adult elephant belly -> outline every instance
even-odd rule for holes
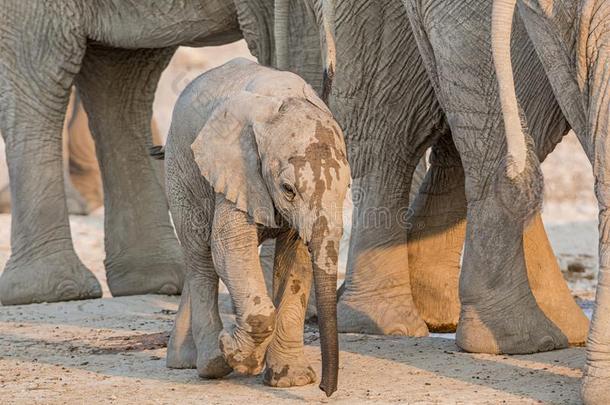
[[[86,36],[96,43],[117,48],[127,49],[172,47],[178,45],[196,47],[221,45],[242,39],[235,3],[231,1],[214,0],[210,1],[190,1],[177,3],[176,1],[160,2],[148,0],[146,1],[109,1],[92,10],[91,24],[87,26]]]

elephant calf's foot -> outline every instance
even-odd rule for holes
[[[547,351],[568,347],[568,340],[558,327],[553,324],[542,312],[532,298],[522,300],[525,304],[501,302],[481,304],[476,307],[472,305],[463,305],[456,335],[456,344],[465,351],[472,352],[498,354],[526,354]]]
[[[340,298],[337,306],[338,318],[338,330],[342,333],[357,333],[414,336],[418,337],[428,335],[428,329],[425,323],[417,311],[410,295],[404,294],[392,294],[386,295],[381,292],[369,297],[360,297],[344,293]]]
[[[185,274],[185,267],[182,254],[178,245],[165,247],[161,245],[156,248],[127,252],[111,259],[106,262],[107,281],[111,292],[113,296],[123,296],[143,294],[152,294],[175,295],[181,293]]]
[[[81,262],[74,252],[70,251],[58,252],[27,262],[16,263],[11,260],[0,277],[0,301],[4,305],[18,305],[45,302],[55,302],[73,300],[100,298],[102,294],[101,286],[93,274]]]
[[[316,373],[307,361],[301,349],[296,355],[280,355],[277,351],[270,348],[266,361],[266,368],[264,376],[264,384],[274,387],[283,388],[307,385],[316,382]]]
[[[220,349],[226,362],[234,371],[240,374],[251,375],[257,375],[262,372],[265,364],[265,358],[266,350],[272,338],[271,334],[259,344],[254,345],[250,344],[244,345],[249,348],[240,347],[239,341],[242,339],[236,338],[227,331],[222,331],[219,338],[220,345]]]
[[[176,332],[173,331],[167,346],[166,365],[168,368],[183,369],[192,369],[196,368],[197,360],[197,349],[191,334],[189,335],[179,343],[176,338]]]

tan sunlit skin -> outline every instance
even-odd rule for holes
[[[177,368],[196,367],[202,377],[219,378],[232,371],[247,374],[259,374],[266,365],[265,383],[279,388],[314,383],[316,376],[303,353],[303,324],[313,275],[322,351],[322,373],[320,386],[329,396],[337,389],[338,355],[336,316],[336,293],[338,250],[343,228],[342,209],[350,178],[342,132],[328,110],[309,85],[292,73],[274,71],[243,59],[236,59],[201,76],[189,85],[178,100],[165,150],[167,189],[172,215],[185,253],[188,270],[185,289],[168,348],[167,366]],[[258,244],[269,238],[276,238],[273,297],[268,295],[258,255]],[[224,330],[218,314],[217,292],[219,276],[227,286],[236,312],[236,326]]]

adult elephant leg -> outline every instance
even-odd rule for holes
[[[589,320],[575,301],[562,274],[556,258],[547,236],[539,211],[525,228],[524,237],[524,251],[529,284],[536,301],[546,317],[556,325],[568,339],[570,345],[582,345],[586,341],[589,324]]]
[[[75,186],[70,175],[69,158],[69,140],[68,122],[67,119],[64,123],[62,138],[63,147],[62,145],[63,157],[62,156],[63,165],[63,170],[65,190],[68,210],[69,214],[76,215],[88,215],[90,212],[87,202]],[[68,107],[71,107],[70,103]]]
[[[101,175],[99,165],[96,156],[95,145],[89,127],[88,119],[80,98],[74,92],[71,98],[71,103],[69,107],[69,116],[67,120],[68,158],[70,179],[75,188],[86,201],[88,211],[90,212],[103,205],[103,196]]]
[[[166,198],[152,159],[148,155],[147,146],[151,146],[151,128],[152,104],[157,83],[161,73],[173,54],[174,49],[160,49],[124,50],[92,46],[87,51],[81,72],[77,78],[77,85],[87,112],[101,167],[104,188],[105,214],[105,237],[106,257],[105,262],[108,284],[113,296],[151,293],[176,294],[181,291],[185,272],[183,256],[170,223]]]
[[[466,202],[464,192],[464,175],[459,157],[450,152],[450,148],[446,148],[440,159],[434,152],[431,158],[431,168],[421,191],[413,205],[413,224],[409,234],[409,266],[414,300],[420,313],[432,331],[439,332],[455,331],[460,309],[458,289],[461,256],[466,228]],[[573,298],[561,272],[544,228],[540,214],[538,212],[524,231],[524,250],[529,284],[536,301],[546,316],[559,327],[573,345],[583,344],[587,336],[588,320]],[[445,259],[439,259],[439,251],[444,254]]]
[[[354,205],[352,227],[346,276],[338,303],[338,324],[340,332],[347,332],[381,334],[398,334],[414,336],[426,336],[428,331],[414,304],[409,276],[408,261],[407,230],[408,198],[410,187],[409,175],[402,176],[395,171],[393,176],[386,172],[371,172],[360,178],[354,179],[352,185],[352,197]]]
[[[315,382],[316,374],[307,360],[303,351],[304,347],[303,332],[307,304],[311,288],[313,271],[311,264],[311,259],[306,246],[292,231],[277,238],[277,252],[274,267],[274,303],[277,309],[276,331],[273,339],[267,350],[266,359],[266,371],[264,377],[265,384],[277,387],[301,386]]]
[[[610,126],[610,117],[606,110],[605,121],[605,133],[602,140],[596,147],[603,148],[597,151],[599,159],[599,165],[594,170],[596,174],[596,193],[599,204],[599,254],[600,266],[596,296],[596,302],[587,343],[587,356],[581,393],[585,404],[607,404],[610,400],[610,394],[608,390],[610,386],[610,255],[610,167],[608,163],[607,149],[608,141],[608,130]]]
[[[460,155],[465,175],[465,188],[468,205],[466,237],[460,283],[461,312],[457,332],[457,344],[467,351],[493,353],[528,353],[555,349],[567,346],[567,338],[541,311],[529,287],[523,248],[523,233],[526,222],[538,209],[542,182],[538,161],[532,150],[532,144],[528,145],[527,169],[523,175],[515,179],[506,178],[504,135],[490,48],[491,2],[470,4],[456,0],[444,1],[440,8],[437,0],[419,1],[406,1],[409,16],[440,101],[452,131],[453,140]],[[472,21],[473,16],[483,16],[481,21]]]
[[[417,44],[409,27],[404,4],[392,0],[336,2],[336,20],[337,62],[342,68],[337,70],[329,103],[331,109],[344,129],[353,180],[354,212],[346,279],[338,306],[340,331],[379,333],[394,333],[418,336],[427,334],[428,330],[413,301],[409,271],[407,239],[410,185],[414,169],[428,147],[434,143],[442,133],[443,117],[418,51]]]
[[[10,193],[10,187],[8,184],[1,189],[0,190],[0,213],[10,213],[11,208]]]
[[[100,297],[102,293],[100,286],[92,273],[84,266],[75,253],[70,233],[63,177],[62,154],[62,128],[69,95],[69,87],[84,52],[84,40],[74,37],[75,30],[62,26],[67,32],[48,32],[49,24],[35,24],[27,18],[8,18],[20,27],[11,27],[18,35],[0,35],[0,48],[4,50],[0,63],[0,105],[0,126],[6,144],[12,199],[11,256],[0,278],[0,300],[4,305],[59,301]],[[46,43],[45,52],[31,52],[27,43],[19,42],[24,38],[32,39],[38,47]],[[38,10],[27,5],[28,12]]]
[[[420,314],[432,332],[453,332],[457,326],[460,310],[458,287],[462,252],[466,228],[466,200],[464,188],[464,175],[461,160],[448,132],[433,147],[430,159],[430,166],[420,190],[411,206],[412,212],[412,223],[409,233],[409,269],[414,301]]]
[[[610,3],[604,2],[598,10],[591,6],[587,11],[592,13],[585,16],[590,31],[589,35],[596,38],[596,46],[587,48],[587,58],[590,68],[588,73],[589,85],[588,105],[589,109],[589,132],[592,136],[591,143],[594,158],[592,162],[595,178],[595,189],[599,207],[599,273],[595,307],[587,343],[587,358],[582,389],[583,401],[587,404],[610,404],[610,204],[610,103],[608,99],[610,92],[610,83],[608,79],[610,60]]]

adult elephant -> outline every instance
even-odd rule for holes
[[[106,267],[109,288],[114,296],[146,293],[180,293],[184,274],[183,258],[170,222],[164,194],[153,163],[146,152],[151,136],[152,101],[159,78],[178,45],[201,46],[224,44],[245,37],[252,51],[262,64],[274,63],[273,40],[273,1],[213,1],[127,2],[117,1],[83,4],[77,1],[24,3],[18,0],[7,0],[0,10],[0,18],[5,34],[0,37],[0,128],[6,142],[13,206],[11,237],[12,254],[0,279],[0,299],[4,305],[100,297],[101,289],[93,274],[84,266],[75,253],[70,234],[62,172],[61,132],[71,85],[75,83],[89,117],[89,125],[95,141],[104,186]],[[320,61],[319,46],[306,46],[311,37],[310,31],[291,42],[305,44],[303,53],[290,62],[302,67],[304,77],[313,74],[311,61]],[[298,31],[302,26],[300,10],[291,9],[290,32]],[[307,50],[316,48],[317,58],[312,56]]]
[[[610,0],[576,1],[518,1],[519,15],[523,20],[559,103],[585,150],[592,165],[595,178],[595,190],[599,205],[599,278],[596,297],[596,303],[587,345],[587,359],[582,389],[582,398],[586,404],[605,404],[610,403],[610,240],[608,233],[610,194],[610,152],[608,148],[610,120]],[[505,123],[508,159],[513,164],[509,174],[514,182],[520,181],[531,168],[527,159],[527,129],[522,126],[517,99],[515,95],[510,48],[510,39],[516,0],[495,0],[493,19],[493,49]],[[519,86],[521,78],[515,77]],[[522,85],[530,85],[526,80]]]
[[[459,1],[410,1],[405,3],[394,1],[345,0],[336,4],[337,71],[329,105],[344,129],[353,179],[354,211],[347,274],[338,305],[339,331],[417,335],[454,329],[462,312],[457,344],[474,351],[514,353],[532,352],[584,342],[588,321],[574,301],[562,277],[538,213],[525,230],[513,221],[509,212],[497,212],[491,187],[502,158],[504,138],[490,49],[491,0],[470,6]],[[537,156],[542,160],[570,128],[553,97],[548,81],[521,24],[514,40],[519,42],[519,54],[515,56],[520,77],[528,78],[528,85],[518,88],[534,136]],[[404,215],[409,212],[409,190],[412,173],[425,150],[432,145],[431,165],[418,196],[412,203],[412,218],[405,227]],[[458,290],[461,252],[465,243],[460,305]],[[481,234],[482,222],[495,220],[495,232]],[[497,249],[491,257],[480,254],[489,243]]]

